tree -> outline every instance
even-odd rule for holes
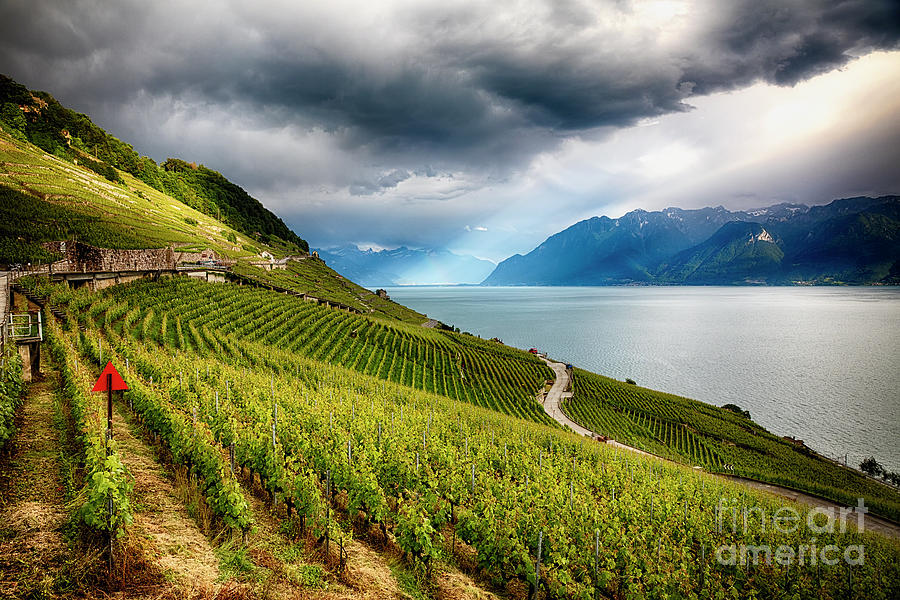
[[[751,416],[749,411],[741,409],[740,407],[734,404],[726,404],[721,408],[728,410],[744,417],[751,420]]]
[[[0,109],[0,120],[1,120],[12,128],[20,132],[24,133],[27,127],[27,123],[23,113],[18,106],[9,102],[5,102]]]
[[[860,469],[867,474],[874,477],[879,477],[886,473],[886,472],[883,466],[877,462],[873,455],[861,461],[860,465]]]

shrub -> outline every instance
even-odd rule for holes
[[[860,464],[860,469],[864,472],[874,477],[878,477],[886,474],[886,471],[882,465],[878,463],[874,456],[870,456],[862,461]]]
[[[749,412],[740,408],[740,407],[734,404],[725,404],[722,408],[729,411],[746,418],[751,420],[751,416]]]

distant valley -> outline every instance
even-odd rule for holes
[[[888,284],[900,282],[900,196],[886,196],[877,198],[859,197],[836,200],[826,205],[779,204],[753,211],[731,211],[722,207],[688,210],[672,207],[659,211],[634,210],[615,220],[605,216],[583,220],[554,235],[526,255],[517,254],[501,262],[485,281],[483,285],[609,285],[639,283],[707,285],[762,284]]]
[[[361,250],[355,245],[349,244],[340,247],[318,250],[320,256],[330,266],[345,276],[366,286],[457,284],[477,284],[484,280],[493,270],[495,266],[492,262],[465,255],[460,255],[444,249],[413,249],[405,247],[377,251],[369,249]]]

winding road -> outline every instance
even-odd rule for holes
[[[550,417],[580,435],[595,438],[594,432],[585,428],[568,418],[560,407],[562,401],[572,397],[573,393],[564,391],[568,388],[570,378],[565,364],[553,361],[541,356],[540,358],[553,370],[556,378],[543,403],[544,410]],[[857,513],[852,510],[846,513],[846,508],[825,499],[788,488],[744,478],[712,474],[748,487],[768,492],[781,498],[789,500],[811,507],[818,507],[829,511],[836,515],[840,515],[842,510],[845,511],[849,520],[856,521]],[[891,537],[900,538],[900,525],[869,514],[864,516],[866,530],[872,530]],[[684,466],[684,465],[646,452],[613,440],[607,440],[605,444],[618,448]]]
[[[568,427],[578,434],[583,436],[594,437],[593,432],[579,425],[567,417],[563,412],[560,406],[563,399],[572,397],[572,392],[563,391],[569,387],[569,376],[565,364],[552,361],[544,357],[540,358],[555,372],[555,380],[551,388],[547,394],[543,404],[545,412],[555,420],[561,424]]]

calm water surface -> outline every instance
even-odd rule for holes
[[[752,418],[778,435],[794,435],[825,455],[844,457],[854,466],[871,454],[891,470],[900,470],[900,288],[564,287],[404,287],[387,289],[392,298],[419,311],[483,337],[498,337],[508,344],[522,348],[537,347],[554,358],[618,379],[630,377],[642,385],[719,405],[732,402],[751,412]]]

